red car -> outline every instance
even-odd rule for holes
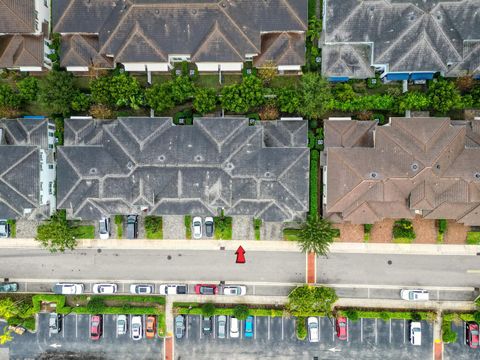
[[[340,317],[336,319],[336,330],[337,336],[339,340],[347,340],[348,328],[347,319],[344,317]]]
[[[467,323],[466,324],[466,342],[469,346],[470,348],[474,349],[478,347],[479,345],[479,326],[477,323],[473,322],[469,322]]]
[[[218,293],[218,288],[216,285],[210,284],[197,284],[196,286],[195,284],[194,290],[196,294],[207,295],[214,295]]]
[[[102,316],[100,315],[92,315],[91,318],[90,332],[90,336],[91,340],[99,340],[102,334]]]
[[[147,340],[148,339],[152,339],[155,337],[156,325],[156,320],[155,316],[148,316],[146,322],[146,327],[145,332]]]

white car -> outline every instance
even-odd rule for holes
[[[112,294],[117,292],[118,288],[117,284],[109,283],[103,283],[99,284],[94,284],[92,288],[93,293],[100,294]]]
[[[146,284],[133,284],[131,285],[130,286],[130,293],[135,294],[139,294],[141,295],[146,294],[150,294],[154,292],[154,285]]]
[[[109,239],[110,233],[110,219],[107,217],[103,217],[99,222],[99,231],[100,239],[104,240]]]
[[[84,290],[84,286],[83,284],[73,283],[58,283],[53,286],[53,292],[56,294],[63,294],[67,295],[78,294],[82,294]]]
[[[309,342],[319,342],[319,321],[317,317],[308,317],[307,321],[308,337]]]
[[[246,295],[247,287],[243,285],[227,285],[223,287],[223,295],[232,296],[241,296]]]
[[[142,317],[140,316],[133,316],[131,320],[131,336],[133,340],[138,340],[142,339],[142,335],[143,331],[142,326]]]
[[[126,315],[118,315],[117,318],[116,325],[116,329],[117,335],[125,335],[127,332],[127,319]]]
[[[400,295],[403,300],[412,301],[428,301],[429,299],[429,294],[427,290],[417,289],[403,289],[405,290],[401,290]]]
[[[161,284],[159,288],[159,293],[163,295],[187,294],[187,290],[188,288],[186,284]]]
[[[230,333],[230,338],[238,338],[239,336],[239,320],[236,318],[232,316],[231,318],[230,316],[230,330],[229,335]]]
[[[200,239],[202,236],[202,218],[200,217],[194,217],[193,220],[192,224],[193,230],[193,235],[194,239]]]
[[[421,345],[421,333],[422,335],[421,328],[421,323],[419,322],[413,322],[413,320],[410,324],[410,341],[412,345],[419,346]]]

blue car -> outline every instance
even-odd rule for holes
[[[245,321],[245,329],[244,334],[245,338],[251,338],[253,337],[254,327],[254,317],[249,315]]]

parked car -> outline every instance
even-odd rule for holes
[[[154,285],[146,284],[134,284],[130,285],[130,292],[133,294],[149,294],[154,293]]]
[[[152,339],[155,337],[156,325],[156,317],[152,315],[149,315],[146,320],[146,326],[145,330],[146,338],[148,339]]]
[[[99,340],[102,334],[102,316],[100,315],[92,315],[91,317],[90,332],[90,336],[91,340]]]
[[[208,237],[213,237],[214,231],[214,221],[213,217],[206,217],[205,220],[204,224],[205,226],[205,235]]]
[[[83,284],[75,283],[58,283],[53,286],[53,292],[56,294],[63,294],[67,295],[78,294],[82,294],[84,290],[84,286]]]
[[[317,317],[309,317],[307,318],[307,322],[308,338],[309,342],[319,342],[319,321]]]
[[[194,239],[200,239],[202,236],[202,218],[200,217],[194,217],[193,220],[192,224],[193,228],[193,235]]]
[[[92,292],[94,293],[101,294],[111,294],[116,293],[118,288],[117,284],[109,283],[103,283],[101,284],[94,284],[92,288]]]
[[[400,295],[403,300],[414,301],[428,301],[429,299],[429,294],[427,290],[417,289],[405,289],[401,290]]]
[[[475,322],[469,322],[465,324],[466,332],[466,342],[469,347],[473,349],[474,349],[478,348],[479,344],[479,325]]]
[[[175,330],[174,328],[176,338],[179,339],[183,338],[185,331],[185,319],[183,315],[177,315],[175,318]]]
[[[0,292],[14,292],[18,291],[18,283],[12,282],[3,282],[1,283],[0,284]]]
[[[8,238],[10,235],[10,224],[9,224],[7,219],[0,219],[0,238]]]
[[[138,340],[142,339],[142,334],[143,330],[142,329],[143,326],[142,317],[137,315],[132,317],[131,322],[131,336],[133,340]]]
[[[217,317],[218,332],[217,337],[220,339],[224,339],[226,336],[226,325],[227,319],[225,315],[221,315]]]
[[[254,317],[252,316],[248,316],[245,321],[244,334],[245,338],[251,338],[253,337],[254,329]]]
[[[239,321],[236,317],[232,316],[230,318],[230,330],[229,332],[230,338],[238,338],[239,336]]]
[[[187,294],[188,290],[188,286],[185,284],[161,284],[159,288],[159,293],[163,295],[164,295]]]
[[[49,318],[49,330],[51,334],[57,334],[61,331],[62,325],[62,315],[60,314],[54,313],[50,313]]]
[[[138,234],[138,216],[136,215],[128,215],[127,218],[127,232],[126,230],[127,239],[133,239],[137,238]]]
[[[413,321],[411,322],[410,323],[410,341],[412,345],[419,346],[421,345],[421,324],[422,323]]]
[[[202,330],[204,335],[208,335],[212,333],[212,317],[203,316],[202,319]]]
[[[347,318],[345,317],[340,317],[336,319],[336,330],[337,336],[339,340],[347,340],[348,334],[348,325]]]
[[[124,335],[127,333],[128,325],[127,320],[127,316],[125,315],[119,315],[117,316],[116,325],[116,331],[117,335]]]
[[[246,286],[242,285],[228,285],[223,287],[223,295],[232,296],[242,296],[246,294],[246,290],[247,290]]]
[[[107,217],[102,217],[99,222],[99,231],[100,239],[107,240],[105,239],[109,239],[110,233],[110,219]]]
[[[214,295],[218,293],[218,288],[216,285],[212,284],[197,284],[196,286],[195,284],[194,290],[196,294],[205,295]]]

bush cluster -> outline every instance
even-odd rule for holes
[[[318,216],[319,212],[318,211],[318,183],[319,175],[318,177],[319,161],[319,153],[316,149],[311,151],[310,166],[310,180],[309,178],[310,183],[309,187],[310,191],[309,208],[309,216]]]
[[[413,226],[411,221],[407,219],[403,219],[395,221],[393,228],[393,235],[394,239],[399,239],[403,238],[406,239],[413,240],[417,237],[414,231]]]

